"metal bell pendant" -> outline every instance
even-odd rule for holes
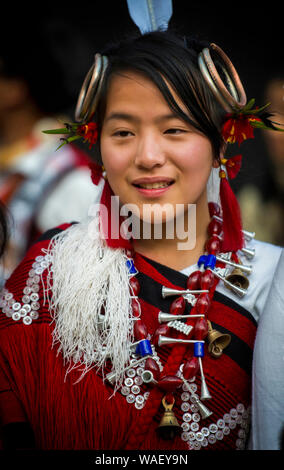
[[[229,344],[231,340],[231,336],[228,334],[221,333],[218,331],[212,328],[211,322],[208,319],[208,334],[207,338],[209,343],[208,348],[209,353],[214,357],[217,358],[221,356],[223,352],[223,351]]]
[[[158,433],[162,439],[167,440],[173,439],[177,434],[181,433],[182,429],[177,420],[172,410],[174,403],[168,404],[165,396],[162,401],[165,411],[160,423],[157,429]]]
[[[247,278],[241,269],[242,268],[235,268],[227,277],[226,275],[226,280],[235,286],[247,290],[248,286],[249,286],[249,282]],[[231,289],[229,288],[231,287],[227,284],[225,284],[227,288]]]

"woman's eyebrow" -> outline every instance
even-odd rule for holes
[[[139,120],[138,118],[133,115],[127,113],[121,112],[112,112],[107,118],[106,116],[105,122],[108,122],[112,120],[125,120],[133,122],[138,122]]]
[[[107,118],[106,116],[105,122],[108,122],[112,120],[126,120],[132,122],[139,122],[140,118],[128,113],[122,112],[112,112]],[[164,114],[156,117],[154,122],[159,122],[171,119],[181,119],[179,116],[173,113],[167,113],[169,114]]]

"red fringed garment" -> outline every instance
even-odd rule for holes
[[[58,346],[52,347],[52,331],[54,327],[48,309],[48,303],[44,303],[42,286],[32,269],[36,258],[44,255],[41,248],[47,248],[50,238],[55,232],[51,231],[30,249],[26,257],[8,281],[1,298],[0,331],[0,409],[3,432],[10,426],[22,422],[30,423],[34,436],[36,448],[68,450],[129,449],[151,450],[156,449],[207,449],[212,450],[244,448],[249,428],[252,350],[256,331],[255,322],[250,314],[238,304],[216,291],[209,317],[213,327],[222,332],[231,333],[232,341],[219,359],[215,359],[206,352],[203,362],[204,373],[212,398],[203,403],[213,412],[207,419],[202,419],[189,394],[181,388],[177,390],[173,410],[183,432],[172,440],[164,440],[158,436],[157,429],[163,413],[161,402],[162,394],[155,388],[150,388],[137,379],[141,373],[141,368],[134,368],[124,387],[113,396],[113,388],[92,368],[83,379],[75,384],[80,374],[77,369],[66,374],[67,367],[58,351]],[[187,276],[137,254],[135,258],[135,265],[139,272],[138,277],[141,287],[139,296],[142,304],[143,320],[151,335],[159,325],[157,317],[159,311],[168,312],[172,298],[162,299],[161,286],[185,289]],[[171,347],[166,346],[155,349],[165,366]],[[11,317],[12,312],[22,312],[23,305],[31,305],[31,310],[26,306],[27,315]],[[199,373],[192,385],[200,396],[200,378]],[[27,286],[40,296],[30,296]],[[65,229],[68,225],[60,227],[57,231]],[[33,321],[23,320],[29,316]],[[43,279],[47,276],[43,270]]]

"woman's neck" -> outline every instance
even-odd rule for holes
[[[149,239],[142,238],[134,240],[134,247],[135,251],[155,261],[179,271],[187,267],[196,263],[205,250],[205,244],[208,238],[208,234],[207,230],[210,219],[207,202],[200,207],[196,207],[196,213],[187,218],[185,216],[184,231],[190,234],[189,237],[182,240],[176,236],[172,238],[166,237],[166,229],[164,228],[162,236],[160,239],[153,237]],[[195,216],[194,224],[196,231],[192,225],[192,217]],[[188,220],[191,228],[188,231],[187,224]]]

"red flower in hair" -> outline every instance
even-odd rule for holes
[[[62,142],[58,149],[62,147],[62,146],[66,144],[71,143],[79,139],[84,138],[84,142],[89,142],[89,148],[96,144],[98,137],[98,130],[96,122],[90,122],[86,124],[69,123],[65,123],[66,127],[62,128],[53,129],[47,130],[42,131],[47,134],[60,134],[68,136],[60,139]]]
[[[90,122],[87,124],[78,126],[77,130],[76,128],[76,133],[82,137],[84,137],[85,141],[88,141],[90,145],[89,146],[90,150],[94,144],[96,144],[98,137],[98,133],[97,124],[94,122]]]
[[[233,143],[237,142],[239,145],[245,140],[250,138],[254,138],[253,128],[252,123],[257,121],[260,122],[262,120],[253,115],[245,114],[241,114],[237,115],[228,114],[227,117],[228,117],[223,126],[222,130],[222,134],[225,141],[229,143]]]
[[[224,159],[226,158],[221,159],[221,163],[225,165],[229,180],[230,179],[234,179],[237,175],[241,167],[242,161],[242,155],[239,154],[229,159]]]

